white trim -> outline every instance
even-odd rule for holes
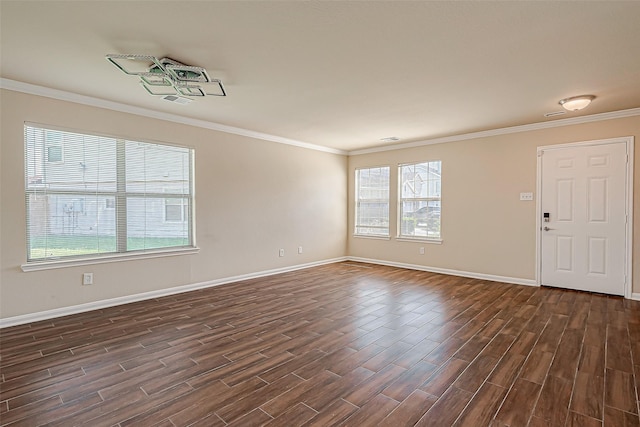
[[[372,239],[377,240],[390,240],[390,236],[376,235],[355,234],[354,234],[353,233],[353,237],[356,238]]]
[[[640,293],[633,293],[632,292],[630,300],[631,299],[632,300],[640,301]]]
[[[347,154],[351,156],[410,148],[436,144],[468,140],[531,131],[554,128],[573,125],[629,117],[640,115],[640,108],[633,108],[631,109],[602,113],[585,116],[536,123],[489,130],[418,141],[401,144],[349,151]]]
[[[436,273],[485,280],[514,284],[518,285],[537,286],[536,281],[531,279],[508,277],[465,271],[455,270],[428,266],[381,260],[349,256],[347,260],[351,261],[396,267],[402,268]]]
[[[634,294],[632,293],[633,281],[633,271],[632,267],[633,261],[633,193],[634,157],[634,136],[603,139],[553,145],[541,146],[537,147],[537,158],[536,199],[536,247],[535,264],[536,262],[535,280],[537,285],[541,285],[542,277],[542,247],[541,243],[542,235],[541,231],[542,227],[542,223],[541,219],[542,213],[541,199],[542,179],[542,152],[557,149],[585,146],[610,144],[623,142],[626,144],[627,164],[625,177],[626,181],[626,187],[625,202],[627,221],[626,220],[625,253],[625,272],[624,297],[630,299],[634,299]]]
[[[120,297],[50,310],[0,319],[0,328],[4,328],[24,324],[100,309],[146,300],[212,287],[223,285],[240,281],[258,278],[339,262],[346,261],[348,257],[339,257],[320,261],[246,274],[197,283]]]
[[[560,127],[600,121],[636,116],[640,115],[640,108],[636,108],[577,117],[495,129],[417,141],[394,145],[389,145],[350,151],[336,149],[264,133],[221,124],[204,120],[195,119],[115,102],[31,84],[4,78],[0,78],[0,88],[35,95],[133,114],[217,131],[319,151],[349,156],[396,150],[487,137]]]
[[[444,240],[440,239],[430,239],[417,237],[415,238],[403,236],[398,236],[394,239],[397,241],[404,242],[413,242],[429,244],[442,244]]]
[[[146,300],[212,287],[299,270],[329,264],[347,261],[360,262],[436,273],[485,280],[522,285],[537,286],[534,280],[520,278],[516,278],[440,268],[411,264],[364,258],[346,256],[303,264],[251,273],[186,285],[98,301],[67,307],[60,308],[0,319],[0,329],[65,316]],[[634,294],[635,299],[640,300],[640,294]]]
[[[625,298],[631,298],[633,289],[633,217],[634,183],[633,179],[634,175],[634,152],[635,140],[633,136],[626,138],[627,142],[627,193],[626,198],[627,206],[627,216],[626,245],[626,281]]]
[[[336,154],[347,155],[346,151],[331,148],[255,131],[240,128],[209,121],[196,119],[134,106],[87,96],[17,81],[0,77],[0,88],[39,96],[117,111],[176,123],[258,139],[319,151]]]
[[[536,191],[535,195],[536,199],[536,209],[535,213],[536,217],[536,226],[535,249],[535,280],[537,285],[541,286],[541,250],[542,252],[541,240],[542,222],[541,218],[542,207],[541,202],[542,174],[541,175],[542,166],[541,159],[542,155],[539,149],[536,153],[537,158],[536,160],[537,164],[536,175]]]
[[[129,261],[143,259],[147,259],[172,256],[196,254],[201,250],[197,247],[181,248],[141,252],[134,252],[110,254],[99,256],[84,258],[78,258],[43,261],[36,261],[21,265],[22,272],[28,272],[79,266],[107,263]]]

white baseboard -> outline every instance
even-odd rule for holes
[[[187,285],[115,298],[23,315],[0,319],[0,328],[3,328],[45,320],[109,307],[176,294],[257,278],[309,268],[322,265],[346,261],[360,262],[436,273],[485,280],[529,286],[538,286],[535,280],[494,275],[411,264],[359,257],[340,257],[320,261],[258,272],[235,276]],[[631,293],[631,299],[640,301],[640,293]]]
[[[531,279],[517,278],[484,274],[472,272],[448,269],[419,265],[365,258],[355,257],[348,257],[349,261],[368,263],[417,270],[456,276],[507,283],[514,284],[532,286],[538,286],[535,280]]]
[[[344,261],[351,261],[382,265],[443,274],[522,285],[537,286],[535,280],[492,275],[404,263],[357,257],[341,257],[320,261],[263,271],[208,281],[142,293],[66,307],[0,319],[0,328],[20,325],[100,309],[171,295],[257,278],[309,268]],[[640,300],[640,294],[633,294],[632,299]]]
[[[99,309],[171,295],[227,284],[240,281],[263,277],[344,261],[348,260],[347,256],[319,261],[252,273],[175,287],[115,298],[44,311],[0,319],[0,328],[3,328],[45,320]]]

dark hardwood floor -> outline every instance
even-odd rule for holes
[[[637,426],[640,373],[640,303],[613,297],[556,289],[528,287],[380,266],[344,262],[0,330],[0,424],[15,426],[253,426],[262,425],[277,426]]]

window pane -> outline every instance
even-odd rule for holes
[[[116,191],[116,147],[114,139],[66,132],[62,131],[25,127],[26,173],[27,189],[54,191],[91,191],[112,192]],[[65,161],[62,162],[63,145]],[[50,146],[51,141],[58,145]]]
[[[360,169],[356,170],[356,200],[355,233],[363,235],[378,235],[389,236],[389,167]]]
[[[384,234],[388,234],[389,230],[389,221],[388,217],[389,207],[389,203],[371,202],[360,202],[357,209],[356,230],[356,234],[375,234],[379,235]]]
[[[190,246],[188,221],[175,221],[165,220],[165,207],[176,207],[178,217],[182,209],[182,205],[165,205],[165,198],[157,198],[129,197],[127,201],[127,250],[143,250],[170,247]],[[184,203],[188,203],[188,199],[184,198]]]
[[[145,143],[126,141],[126,164],[127,168],[126,187],[126,192],[145,193],[156,193],[189,194],[190,190],[190,172],[189,149],[185,148]]]
[[[400,202],[399,221],[400,227],[399,236],[440,239],[441,175],[441,161],[432,161],[407,165],[401,165],[399,169],[400,191],[401,198]]]
[[[42,259],[115,252],[115,210],[106,208],[108,203],[115,203],[113,198],[91,195],[81,197],[65,195],[38,195],[32,194],[27,198],[28,216],[28,232],[29,238],[28,259]]]
[[[440,234],[440,201],[406,201],[402,203],[401,234],[403,235],[417,237],[438,238]]]

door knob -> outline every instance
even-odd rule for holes
[[[546,226],[542,229],[545,231],[548,231],[553,230],[553,229]]]

